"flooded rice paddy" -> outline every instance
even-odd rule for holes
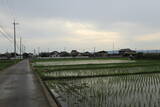
[[[86,77],[90,76],[88,77],[95,76],[102,76],[123,74],[130,74],[128,73],[132,74],[139,73],[155,72],[159,72],[160,70],[160,66],[152,66],[154,67],[150,66],[152,67],[134,67],[122,68],[118,68],[102,69],[96,69],[80,70],[72,70],[56,71],[52,70],[54,71],[51,70],[50,72],[44,72],[43,76],[44,75],[46,77],[60,78],[61,77]]]
[[[93,60],[88,60],[88,61],[79,61],[81,62],[73,61],[53,61],[51,65],[47,62],[43,62],[45,65],[41,65],[42,63],[38,66],[36,66],[37,71],[50,90],[62,107],[160,107],[160,61],[141,61],[119,60],[122,61],[122,64],[117,60],[114,64],[112,61],[109,64],[110,60],[105,60],[105,65],[101,59],[102,63],[98,63],[89,65]],[[76,65],[79,64],[83,64],[85,65]],[[128,74],[130,75],[123,75]]]
[[[49,86],[59,102],[61,103],[62,107],[159,107],[160,105],[160,75],[158,74],[147,74],[145,75],[133,75],[127,76],[107,77],[90,78],[82,79],[70,79],[56,80],[52,80],[46,81],[47,85]]]
[[[126,60],[76,60],[74,61],[56,61],[42,62],[36,62],[34,65],[48,66],[57,65],[70,65],[85,64],[97,64],[112,63],[129,63],[134,62],[136,61]]]

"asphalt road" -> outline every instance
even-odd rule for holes
[[[29,62],[28,60],[24,60],[19,63],[5,70],[0,72],[0,107],[50,107],[47,99],[46,98],[38,81],[34,76],[33,72],[30,69]]]

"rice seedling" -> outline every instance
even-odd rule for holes
[[[135,62],[129,63],[108,63],[98,64],[100,63],[92,64],[80,64],[72,65],[68,64],[68,65],[63,64],[57,65],[46,65],[48,64],[42,66],[38,65],[34,65],[34,69],[40,75],[42,79],[46,84],[52,92],[53,94],[63,107],[153,107],[160,107],[160,97],[159,99],[160,91],[160,61],[156,60],[136,60]]]
[[[137,107],[141,107],[145,105],[145,107],[151,107],[153,106],[158,107],[160,104],[159,100],[160,90],[160,79],[159,81],[160,75],[158,74],[148,74],[144,75],[135,75],[116,77],[108,77],[94,78],[76,79],[72,79],[52,80],[45,81],[48,86],[52,85],[51,90],[56,90],[57,94],[59,95],[58,100],[64,103],[61,103],[63,107],[80,107],[84,104],[84,107],[107,107],[105,106],[114,107],[128,107],[132,106]]]

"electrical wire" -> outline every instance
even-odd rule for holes
[[[2,25],[0,25],[0,34],[13,45],[14,44],[14,40],[12,35],[11,37],[11,34],[10,34],[6,31]],[[7,0],[3,0],[3,2],[6,6],[6,7],[8,10],[9,14],[12,19],[13,20],[14,20],[16,16],[15,15],[13,9],[14,11],[13,7],[11,8],[10,4],[9,6],[9,1]],[[20,51],[20,47],[17,43],[16,45],[17,51]],[[23,43],[22,46],[24,46]],[[12,48],[13,48],[13,47],[12,46]]]
[[[13,40],[10,39],[0,30],[1,35],[7,40],[10,42],[11,48],[13,44]],[[20,51],[20,48],[18,44],[16,44],[17,51]],[[12,49],[13,49],[13,48],[12,47]]]
[[[2,30],[5,34],[6,35],[10,38],[13,39],[13,37],[11,36],[12,35],[7,32],[6,31],[2,25],[0,25],[1,32]]]
[[[3,36],[10,42],[12,43],[13,41],[9,38],[8,37],[3,31],[2,32],[0,28],[0,32],[2,35]]]
[[[12,44],[12,42],[7,38],[6,37],[3,33],[0,32],[0,37],[2,37],[3,40],[3,38],[9,41],[9,46],[10,44],[11,49],[13,49]],[[1,36],[1,35],[2,35],[3,36]]]
[[[13,7],[11,8],[10,4],[9,6],[9,1],[8,0],[4,0],[5,5],[6,3],[6,8],[8,9],[8,13],[9,13],[12,19],[12,20],[16,18],[16,16],[15,16]]]

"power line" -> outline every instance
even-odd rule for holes
[[[10,44],[9,44],[11,48],[12,49],[13,49],[11,41],[6,38],[6,36],[4,36],[1,32],[1,36],[0,37],[5,37],[4,38],[4,39],[8,40]],[[3,39],[3,38],[2,38],[2,39]]]
[[[0,30],[1,35],[13,45],[13,39],[8,38],[5,33]],[[19,50],[20,50],[20,46],[19,48],[18,44],[16,44],[16,48]]]
[[[6,7],[8,9],[8,13],[9,13],[12,19],[12,20],[15,19],[16,16],[15,15],[13,10],[13,7],[11,8],[11,6],[9,5],[9,1],[8,0],[4,0],[4,2],[6,4]],[[13,6],[13,5],[12,6]]]
[[[14,42],[13,37],[7,32],[6,31],[2,25],[0,25],[0,32],[5,39],[7,39],[12,45]],[[16,44],[16,49],[20,50],[20,46],[19,48],[18,44]],[[16,24],[17,24],[17,23],[16,22]]]
[[[10,34],[6,32],[2,26],[1,24],[0,27],[1,34],[2,32],[3,34],[4,35],[9,39],[13,40],[13,38]]]
[[[9,33],[5,31],[4,27],[1,25],[0,26],[1,30],[9,37],[12,39],[14,38],[10,35],[12,34],[9,34]]]
[[[2,36],[6,39],[13,45],[14,43],[14,52],[16,57],[16,51],[21,49],[21,45],[20,48],[16,43],[16,25],[19,24],[14,21],[13,26],[14,24],[14,37],[7,32],[6,31],[2,25],[0,25],[0,34],[2,34]],[[4,5],[5,4],[8,11],[11,17],[11,18],[15,19],[15,15],[13,10],[13,6],[12,9],[10,5],[9,6],[9,1],[7,0],[3,0]]]
[[[10,42],[12,43],[13,41],[9,38],[8,37],[3,31],[2,32],[0,28],[0,32],[2,35],[4,37]]]

